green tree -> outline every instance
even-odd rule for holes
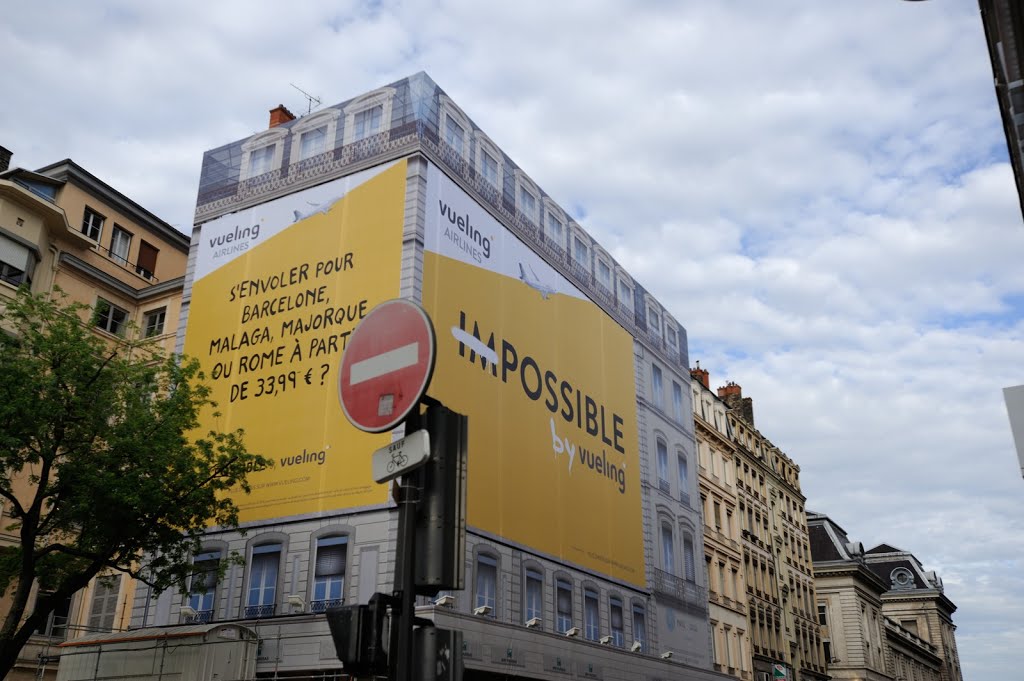
[[[84,321],[91,313],[90,307],[21,292],[13,299],[0,303],[0,496],[8,508],[9,530],[19,536],[18,544],[0,548],[0,594],[10,595],[10,607],[0,628],[0,679],[12,668],[23,645],[56,607],[95,577],[115,570],[132,576],[160,591],[171,587],[186,588],[192,567],[190,556],[199,550],[202,533],[209,524],[236,528],[238,508],[226,492],[236,487],[247,493],[246,471],[270,462],[246,450],[241,432],[198,431],[201,411],[215,408],[196,361],[170,355],[151,342],[100,339]],[[35,582],[41,594],[30,611],[28,598]]]

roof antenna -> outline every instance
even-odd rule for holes
[[[306,98],[308,103],[307,114],[311,113],[313,109],[319,107],[321,104],[321,99],[312,95],[295,85],[290,83],[291,87],[297,90]]]

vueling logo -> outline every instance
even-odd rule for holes
[[[460,310],[459,325],[451,328],[452,335],[458,342],[458,355],[474,365],[478,364],[483,371],[504,384],[518,385],[527,398],[535,402],[541,402],[552,415],[549,419],[553,450],[556,455],[564,453],[568,455],[568,466],[571,475],[574,460],[578,458],[582,465],[616,483],[619,492],[624,494],[626,486],[625,460],[617,464],[610,461],[604,448],[599,452],[586,448],[566,435],[560,435],[557,429],[556,419],[573,426],[586,435],[595,438],[621,455],[625,455],[623,430],[624,420],[570,381],[560,377],[550,369],[543,369],[535,358],[527,354],[521,354],[509,339],[501,339],[499,360],[498,343],[494,333],[482,333],[477,322],[472,322],[472,331],[467,330],[467,314]]]
[[[445,238],[449,239],[455,246],[472,257],[476,262],[481,263],[486,259],[490,260],[491,252],[491,238],[485,235],[471,223],[469,214],[458,215],[455,209],[439,199],[438,203],[440,215],[450,223],[455,229],[451,227],[446,227],[444,232]]]

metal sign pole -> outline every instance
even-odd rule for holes
[[[396,550],[396,565],[394,579],[394,595],[398,600],[398,618],[392,617],[391,648],[389,656],[391,676],[395,681],[412,681],[413,628],[415,609],[415,595],[413,563],[415,550],[416,522],[416,508],[422,488],[422,469],[416,469],[401,476],[398,540]],[[407,435],[422,428],[420,409],[416,407],[405,420],[405,431]]]

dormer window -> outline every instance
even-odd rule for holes
[[[439,124],[439,136],[443,142],[462,158],[469,161],[469,135],[473,128],[469,119],[450,98],[442,94],[439,98],[440,113]]]
[[[900,567],[893,570],[890,575],[891,583],[891,589],[896,590],[907,590],[915,588],[913,574],[906,568]]]
[[[284,127],[277,127],[252,137],[242,145],[243,157],[241,172],[241,179],[250,179],[264,175],[280,168],[283,156],[284,140],[289,133]]]
[[[540,193],[538,188],[526,176],[521,170],[515,169],[514,173],[516,184],[516,206],[517,212],[529,222],[535,225],[539,225],[539,199]]]
[[[496,190],[500,196],[503,184],[503,155],[493,143],[481,132],[477,130],[474,134],[476,143],[476,169],[479,175],[491,185]]]
[[[345,116],[344,129],[345,130],[343,143],[347,145],[372,136],[382,132],[390,126],[392,106],[395,90],[391,88],[381,88],[357,98],[344,107],[343,111]]]
[[[309,159],[324,153],[334,148],[336,137],[338,120],[342,113],[336,109],[327,109],[320,112],[302,118],[291,127],[292,141],[290,163],[292,164]]]

